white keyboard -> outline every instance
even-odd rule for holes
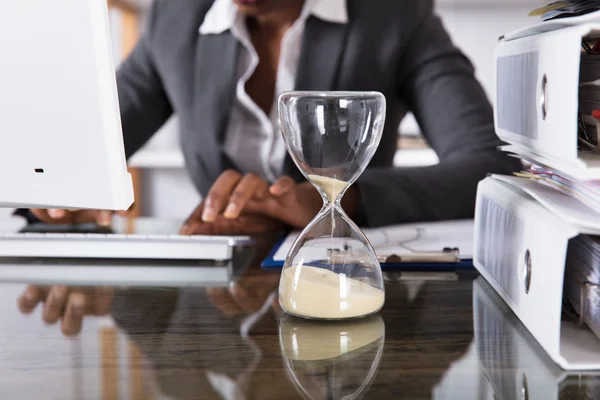
[[[121,259],[174,260],[213,260],[218,261],[231,260],[235,246],[249,245],[252,241],[250,237],[244,236],[184,236],[158,233],[146,234],[122,234],[118,233],[104,234],[69,233],[0,233],[0,257],[34,257],[67,258]]]

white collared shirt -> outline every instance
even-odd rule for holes
[[[273,101],[269,116],[255,103],[245,90],[245,84],[253,74],[259,62],[259,57],[252,43],[247,29],[245,17],[231,0],[215,0],[199,30],[200,35],[219,34],[231,29],[232,35],[243,45],[238,58],[236,96],[233,103],[223,146],[224,151],[242,173],[254,173],[272,182],[281,176],[286,152],[278,121],[277,98],[282,92],[294,90],[305,24],[308,17],[312,15],[325,21],[344,24],[348,21],[346,0],[306,0],[301,15],[285,34],[282,40]]]

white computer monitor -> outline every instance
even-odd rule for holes
[[[129,208],[133,201],[133,185],[126,165],[110,36],[107,2],[103,0],[9,0],[0,2],[0,207],[40,207],[121,210]]]

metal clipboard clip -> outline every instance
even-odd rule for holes
[[[430,263],[456,263],[460,262],[460,253],[458,248],[445,248],[439,252],[420,252],[416,251],[406,254],[377,254],[378,261],[383,264]],[[327,253],[328,261],[334,264],[340,264],[352,262],[361,263],[361,255],[351,251],[346,250],[343,252],[339,249],[328,249]]]
[[[397,240],[389,235],[385,229],[380,232],[385,238],[384,243],[374,248],[377,255],[378,261],[382,264],[413,264],[426,263],[431,264],[458,263],[461,261],[459,248],[455,247],[445,247],[440,251],[422,251],[414,249],[410,244],[419,241],[425,233],[425,229],[420,227],[416,227],[413,234],[402,240]],[[328,249],[327,256],[330,263],[340,264],[353,262],[360,263],[365,257],[361,250],[355,251],[346,243],[343,253],[339,248]],[[407,251],[400,254],[395,253],[390,248],[401,248]]]
[[[460,253],[458,248],[445,248],[440,252],[415,252],[408,254],[387,254],[389,255],[381,254],[377,255],[379,262],[385,264],[417,263],[456,263],[460,262]]]

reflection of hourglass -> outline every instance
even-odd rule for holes
[[[279,293],[280,304],[286,312],[300,317],[323,319],[339,319],[359,317],[379,312],[384,302],[384,290],[381,268],[372,246],[365,236],[344,212],[341,206],[341,199],[348,188],[364,171],[374,154],[381,138],[385,117],[385,99],[382,94],[373,92],[288,92],[279,97],[279,111],[281,127],[288,152],[298,167],[310,182],[318,189],[323,198],[324,204],[320,212],[297,238],[286,259],[280,282]]]
[[[361,399],[365,397],[376,375],[383,354],[385,339],[385,324],[381,316],[375,315],[370,317],[351,321],[311,321],[286,316],[280,320],[279,339],[286,372],[297,390],[306,399]]]

